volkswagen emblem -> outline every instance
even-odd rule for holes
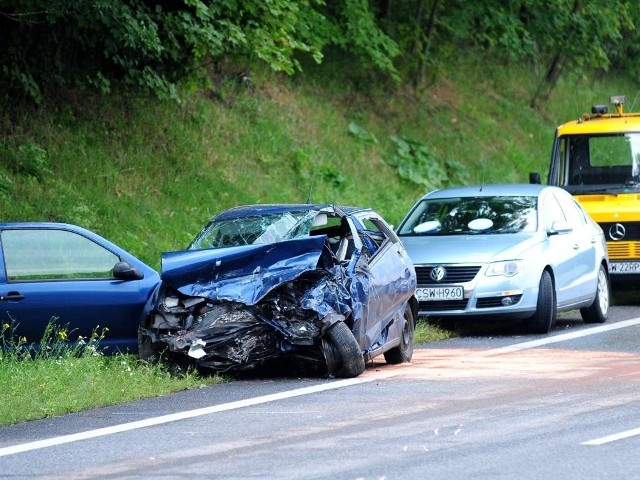
[[[610,239],[616,241],[622,240],[626,234],[626,230],[624,226],[620,223],[616,223],[610,227],[608,231]]]
[[[431,270],[430,275],[431,279],[436,282],[440,282],[445,277],[446,273],[446,272],[445,268],[441,266],[436,266],[438,267],[435,267]]]

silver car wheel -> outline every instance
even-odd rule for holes
[[[585,323],[603,323],[606,321],[607,317],[610,296],[609,281],[608,274],[604,265],[600,265],[597,280],[597,285],[596,294],[592,304],[590,306],[580,309],[580,311],[582,318]]]
[[[597,299],[601,311],[603,315],[607,315],[609,304],[609,290],[608,279],[606,274],[603,269],[600,269],[598,276]]]

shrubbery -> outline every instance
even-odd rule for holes
[[[426,0],[189,0],[178,1],[124,0],[4,0],[0,2],[0,84],[5,100],[23,97],[39,103],[46,96],[56,96],[67,89],[87,89],[108,94],[116,85],[133,91],[178,98],[182,90],[191,91],[208,85],[211,70],[226,59],[253,65],[259,62],[290,75],[301,70],[301,60],[306,56],[320,63],[330,47],[350,59],[349,66],[379,72],[396,81],[421,82],[426,68],[445,61],[461,49],[481,46],[488,55],[548,65],[536,98],[544,87],[551,92],[560,74],[569,69],[605,70],[615,66],[631,71],[639,71],[638,51],[640,4],[631,0],[611,0],[604,9],[600,0],[522,0],[505,4],[504,0],[488,0],[481,2]]]

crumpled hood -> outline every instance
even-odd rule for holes
[[[490,235],[433,236],[403,236],[401,239],[414,264],[418,265],[423,264],[484,263],[517,258],[526,250],[541,242],[541,236],[531,233],[520,233],[516,234]]]
[[[304,272],[318,268],[318,264],[325,242],[325,236],[316,236],[270,244],[188,251],[168,252],[162,254],[162,268],[161,279],[165,285],[176,289],[185,295],[205,297],[214,300],[228,300],[253,305],[260,301],[265,295],[278,286],[299,277]]]

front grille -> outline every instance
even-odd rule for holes
[[[504,307],[502,300],[506,297],[500,296],[502,297],[497,297],[481,298],[477,299],[476,304],[476,308],[483,308]],[[516,304],[521,300],[522,295],[512,295],[511,297],[513,301],[512,305]]]
[[[615,239],[611,237],[611,230],[616,231],[616,225],[621,225],[624,229],[624,238],[618,238],[618,240],[626,242],[640,241],[640,222],[609,222],[607,223],[599,223],[605,235],[606,240],[609,242]]]
[[[458,310],[462,310],[466,308],[469,299],[464,299],[462,300],[455,300],[433,301],[419,301],[419,309],[422,311],[431,311],[429,312],[437,311]]]
[[[431,278],[430,273],[437,265],[432,265],[430,266],[416,266],[417,282],[420,285],[428,285],[448,283],[464,283],[473,280],[481,267],[479,266],[449,266],[443,265],[446,271],[445,277],[438,282],[436,282]],[[431,303],[438,303],[436,302],[428,302]]]
[[[607,246],[608,254],[610,259],[615,259],[619,260],[628,259],[635,259],[640,258],[640,242],[628,242],[620,241],[616,242],[608,241]]]

